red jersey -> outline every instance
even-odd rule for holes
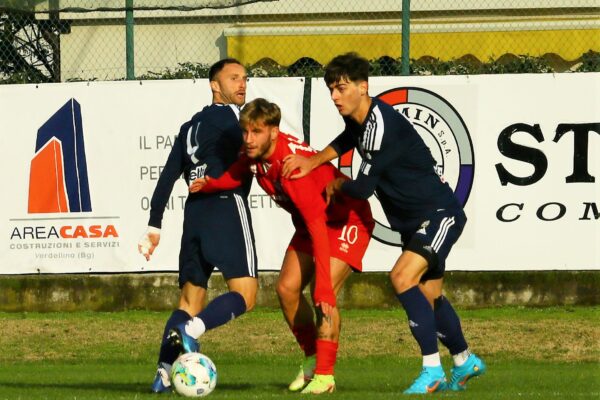
[[[287,155],[294,154],[310,157],[317,152],[305,143],[290,135],[280,132],[273,154],[267,160],[254,160],[244,154],[218,179],[209,179],[202,191],[208,192],[231,189],[238,186],[253,174],[261,187],[274,201],[291,214],[296,230],[307,229],[312,240],[316,265],[316,276],[315,299],[317,305],[323,300],[334,307],[335,300],[330,277],[330,258],[329,241],[326,223],[334,223],[360,221],[367,225],[373,224],[369,203],[365,200],[356,199],[343,195],[327,206],[324,195],[327,184],[333,179],[345,176],[330,163],[326,163],[316,168],[303,178],[297,179],[287,179],[282,177],[283,161]]]

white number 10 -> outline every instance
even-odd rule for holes
[[[342,230],[340,237],[338,237],[339,240],[349,242],[347,243],[353,244],[355,243],[358,237],[358,229],[356,225],[345,225]]]

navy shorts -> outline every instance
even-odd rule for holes
[[[400,233],[404,244],[402,250],[408,250],[416,253],[424,257],[428,263],[428,269],[422,277],[420,281],[424,281],[442,278],[445,271],[445,262],[453,245],[454,245],[460,236],[466,223],[467,218],[463,210],[439,210],[426,217],[415,220],[411,224],[414,228],[410,230],[405,230]]]
[[[243,277],[257,277],[257,260],[250,211],[245,196],[232,192],[213,194],[212,195],[188,201],[185,208],[183,233],[179,258],[179,286],[183,287],[186,282],[205,288],[215,267],[221,272],[226,280]]]

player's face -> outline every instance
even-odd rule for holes
[[[248,79],[246,71],[244,67],[238,64],[233,63],[231,64],[226,64],[223,68],[217,75],[215,81],[211,82],[211,87],[215,95],[216,100],[225,104],[233,104],[241,106],[245,103],[247,79]]]
[[[329,87],[331,98],[339,113],[343,116],[348,116],[352,117],[359,109],[367,91],[367,82],[364,81],[354,82],[347,79],[341,79],[341,80],[330,85]]]
[[[275,149],[275,146],[278,133],[278,127],[274,126],[265,125],[263,121],[257,121],[253,123],[249,123],[244,129],[244,138],[246,155],[250,158],[263,160],[269,157]]]

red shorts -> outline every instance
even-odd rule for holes
[[[330,250],[330,257],[334,257],[346,262],[354,269],[358,271],[362,271],[362,259],[365,253],[372,234],[373,226],[366,227],[360,222],[356,222],[352,221],[345,224],[327,224],[328,235]],[[295,233],[290,242],[288,248],[300,252],[313,255],[313,250],[312,241],[310,235],[306,229],[299,229]]]

